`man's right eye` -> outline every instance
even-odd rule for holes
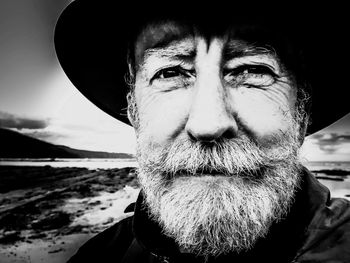
[[[167,78],[171,78],[179,76],[181,73],[178,69],[172,68],[168,69],[164,69],[159,71],[155,76],[157,78],[163,79]]]
[[[167,79],[179,77],[183,76],[185,77],[189,77],[190,75],[190,73],[186,70],[178,66],[174,67],[172,67],[159,70],[153,77],[152,80],[159,79]]]

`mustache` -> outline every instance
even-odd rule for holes
[[[290,163],[290,158],[295,158],[298,147],[296,141],[291,138],[286,139],[286,134],[272,138],[269,147],[264,147],[251,139],[247,135],[243,134],[235,139],[221,139],[211,143],[206,143],[184,139],[179,139],[175,141],[168,147],[160,151],[152,151],[144,154],[147,158],[142,166],[147,172],[154,173],[160,173],[169,179],[181,176],[215,175],[236,176],[251,178],[260,178],[267,170],[276,166],[276,164],[283,165],[283,163]],[[142,155],[139,160],[142,162]]]
[[[170,173],[166,173],[168,178],[174,177],[199,176],[203,176],[207,175],[212,176],[231,176],[238,175],[243,178],[261,178],[265,173],[268,169],[272,168],[273,167],[267,164],[262,164],[264,165],[259,165],[259,167],[255,169],[253,168],[247,169],[243,169],[239,172],[234,173],[230,173],[226,167],[217,169],[217,167],[214,168],[214,167],[210,165],[205,167],[198,167],[197,169],[193,170],[180,169],[175,172]]]

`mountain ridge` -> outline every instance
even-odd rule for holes
[[[123,153],[115,153],[99,151],[93,151],[77,149],[62,145],[57,145],[40,140],[20,133],[9,129],[0,128],[0,158],[134,158],[133,154]]]

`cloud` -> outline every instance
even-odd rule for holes
[[[343,148],[348,148],[350,143],[350,134],[346,133],[345,134],[337,133],[321,133],[313,135],[312,135],[310,139],[319,147],[319,149],[328,154],[338,153],[338,152],[343,150]]]
[[[3,128],[12,128],[20,130],[23,129],[42,129],[47,127],[49,123],[49,121],[47,120],[22,117],[12,114],[5,112],[0,111],[0,127]]]
[[[66,138],[67,136],[66,134],[62,134],[58,132],[49,131],[45,129],[40,129],[36,130],[30,129],[22,129],[21,133],[28,136],[41,140],[55,144],[57,140],[59,140],[63,138]]]

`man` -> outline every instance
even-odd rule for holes
[[[339,98],[342,89],[337,90],[337,103],[332,104],[332,114],[318,115],[324,113],[325,94],[330,102],[335,95],[325,90],[329,82],[324,76],[321,85],[307,69],[316,66],[317,74],[326,73],[311,54],[310,42],[315,35],[308,36],[315,25],[303,28],[297,21],[267,20],[223,13],[223,18],[216,21],[208,21],[206,15],[217,10],[201,10],[200,14],[192,12],[190,6],[180,12],[176,7],[163,13],[145,7],[144,13],[123,26],[116,12],[119,8],[110,3],[94,4],[76,0],[63,12],[56,28],[55,42],[57,53],[64,70],[80,91],[104,111],[135,128],[137,139],[138,178],[142,189],[136,204],[127,208],[127,212],[134,211],[134,215],[118,223],[89,241],[71,258],[70,262],[311,262],[350,262],[350,203],[342,199],[330,199],[328,190],[318,182],[300,163],[298,152],[306,133],[312,133],[348,112]],[[126,85],[121,82],[127,72]],[[312,94],[310,87],[319,86]],[[313,123],[309,125],[310,111]],[[335,69],[327,69],[329,75]],[[318,51],[323,48],[311,46]],[[324,64],[333,61],[324,59]],[[332,44],[323,39],[324,44]]]

